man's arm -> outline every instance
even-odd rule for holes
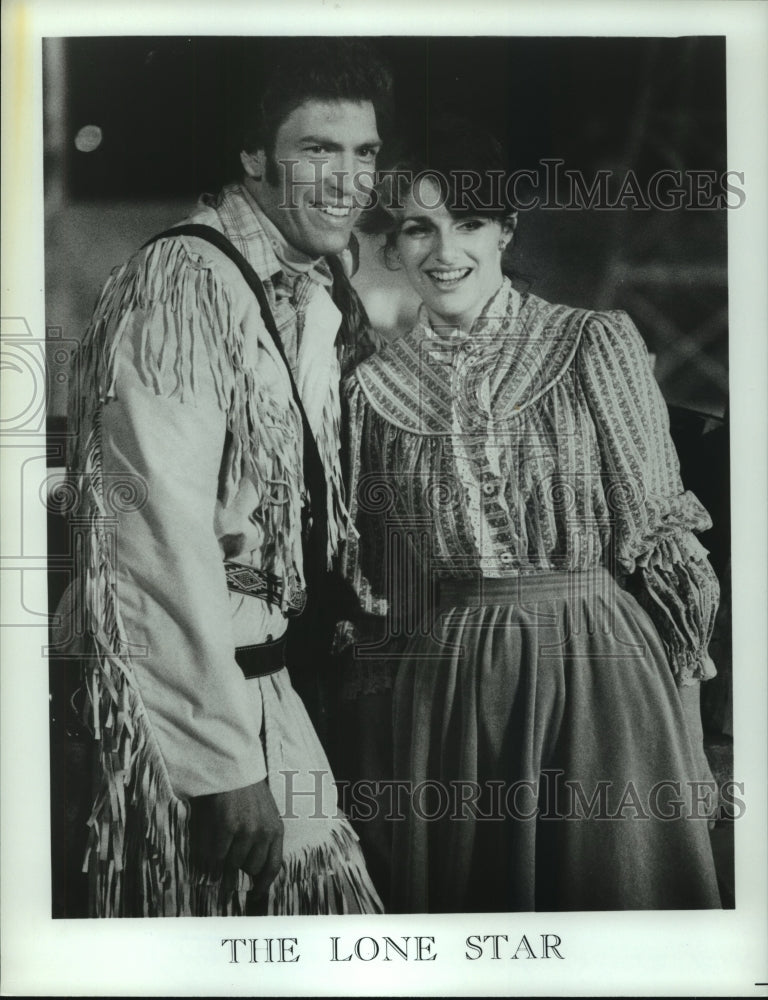
[[[193,799],[192,828],[197,862],[207,869],[241,867],[267,886],[278,870],[281,858],[281,822],[265,779],[266,771],[260,739],[262,720],[258,688],[244,678],[235,661],[229,598],[219,545],[214,530],[214,516],[226,420],[206,366],[197,364],[193,399],[183,402],[157,392],[139,376],[135,356],[147,318],[138,312],[118,347],[114,398],[105,403],[101,424],[101,447],[105,485],[126,477],[140,477],[146,484],[146,501],[139,510],[116,511],[115,581],[122,632],[129,643],[143,647],[142,655],[131,655],[131,666],[175,793]]]

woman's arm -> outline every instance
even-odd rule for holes
[[[683,687],[713,676],[716,671],[707,651],[719,598],[719,584],[695,533],[711,527],[710,517],[693,494],[684,490],[679,474],[679,463],[669,431],[667,407],[654,378],[645,345],[629,317],[620,312],[595,314],[587,322],[579,361],[582,386],[597,429],[603,463],[613,485],[620,487],[608,499],[614,521],[613,535],[617,565],[637,586],[639,599],[652,618],[663,641],[678,686]]]

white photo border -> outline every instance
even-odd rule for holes
[[[8,372],[0,428],[2,471],[2,644],[1,757],[2,995],[489,995],[740,995],[765,996],[768,984],[766,823],[766,660],[766,498],[768,330],[768,173],[766,159],[768,7],[760,3],[700,2],[484,3],[455,7],[418,0],[368,4],[361,0],[301,0],[295,3],[197,2],[63,2],[9,0],[2,8],[2,334],[31,359],[27,384]],[[746,206],[728,215],[732,450],[731,467],[733,589],[735,778],[745,783],[746,814],[736,822],[736,909],[727,911],[277,918],[87,921],[51,920],[48,779],[48,662],[41,656],[47,622],[28,609],[46,608],[45,510],[22,490],[21,463],[40,454],[40,438],[15,434],[12,419],[15,412],[35,413],[43,386],[32,374],[45,332],[43,255],[42,38],[75,35],[141,35],[294,34],[407,35],[723,35],[727,38],[728,168],[745,172]],[[341,951],[357,938],[384,934],[434,937],[434,960],[418,962],[331,962],[331,937],[339,937]],[[510,941],[555,932],[564,942],[565,961],[467,961],[464,942],[468,934],[508,934]],[[297,938],[298,963],[231,964],[225,938]]]

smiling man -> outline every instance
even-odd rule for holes
[[[357,218],[371,188],[376,155],[381,144],[377,130],[375,109],[370,102],[314,100],[302,104],[292,111],[278,129],[270,150],[260,149],[254,154],[243,153],[241,158],[245,172],[245,186],[265,213],[280,227],[283,238],[296,250],[313,258],[321,254],[339,254],[349,243],[350,227]]]
[[[341,266],[375,166],[381,117],[390,97],[390,75],[367,46],[354,40],[287,41],[246,126],[242,180],[203,200],[191,219],[153,240],[108,279],[85,340],[70,420],[76,436],[70,464],[90,531],[80,575],[70,595],[84,610],[93,645],[84,660],[96,757],[94,798],[86,859],[93,916],[372,912],[381,908],[350,825],[337,810],[333,780],[324,751],[287,674],[286,633],[334,560],[346,524],[339,465],[339,380],[341,367],[365,345],[364,316]],[[109,484],[130,481],[141,498],[135,505],[117,502]]]

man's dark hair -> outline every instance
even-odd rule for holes
[[[271,156],[279,127],[297,107],[309,100],[371,102],[376,112],[380,135],[391,117],[392,93],[392,78],[389,69],[370,44],[360,38],[313,37],[308,38],[274,39],[269,51],[269,67],[258,98],[244,111],[242,132],[243,148],[251,153],[262,148]]]

